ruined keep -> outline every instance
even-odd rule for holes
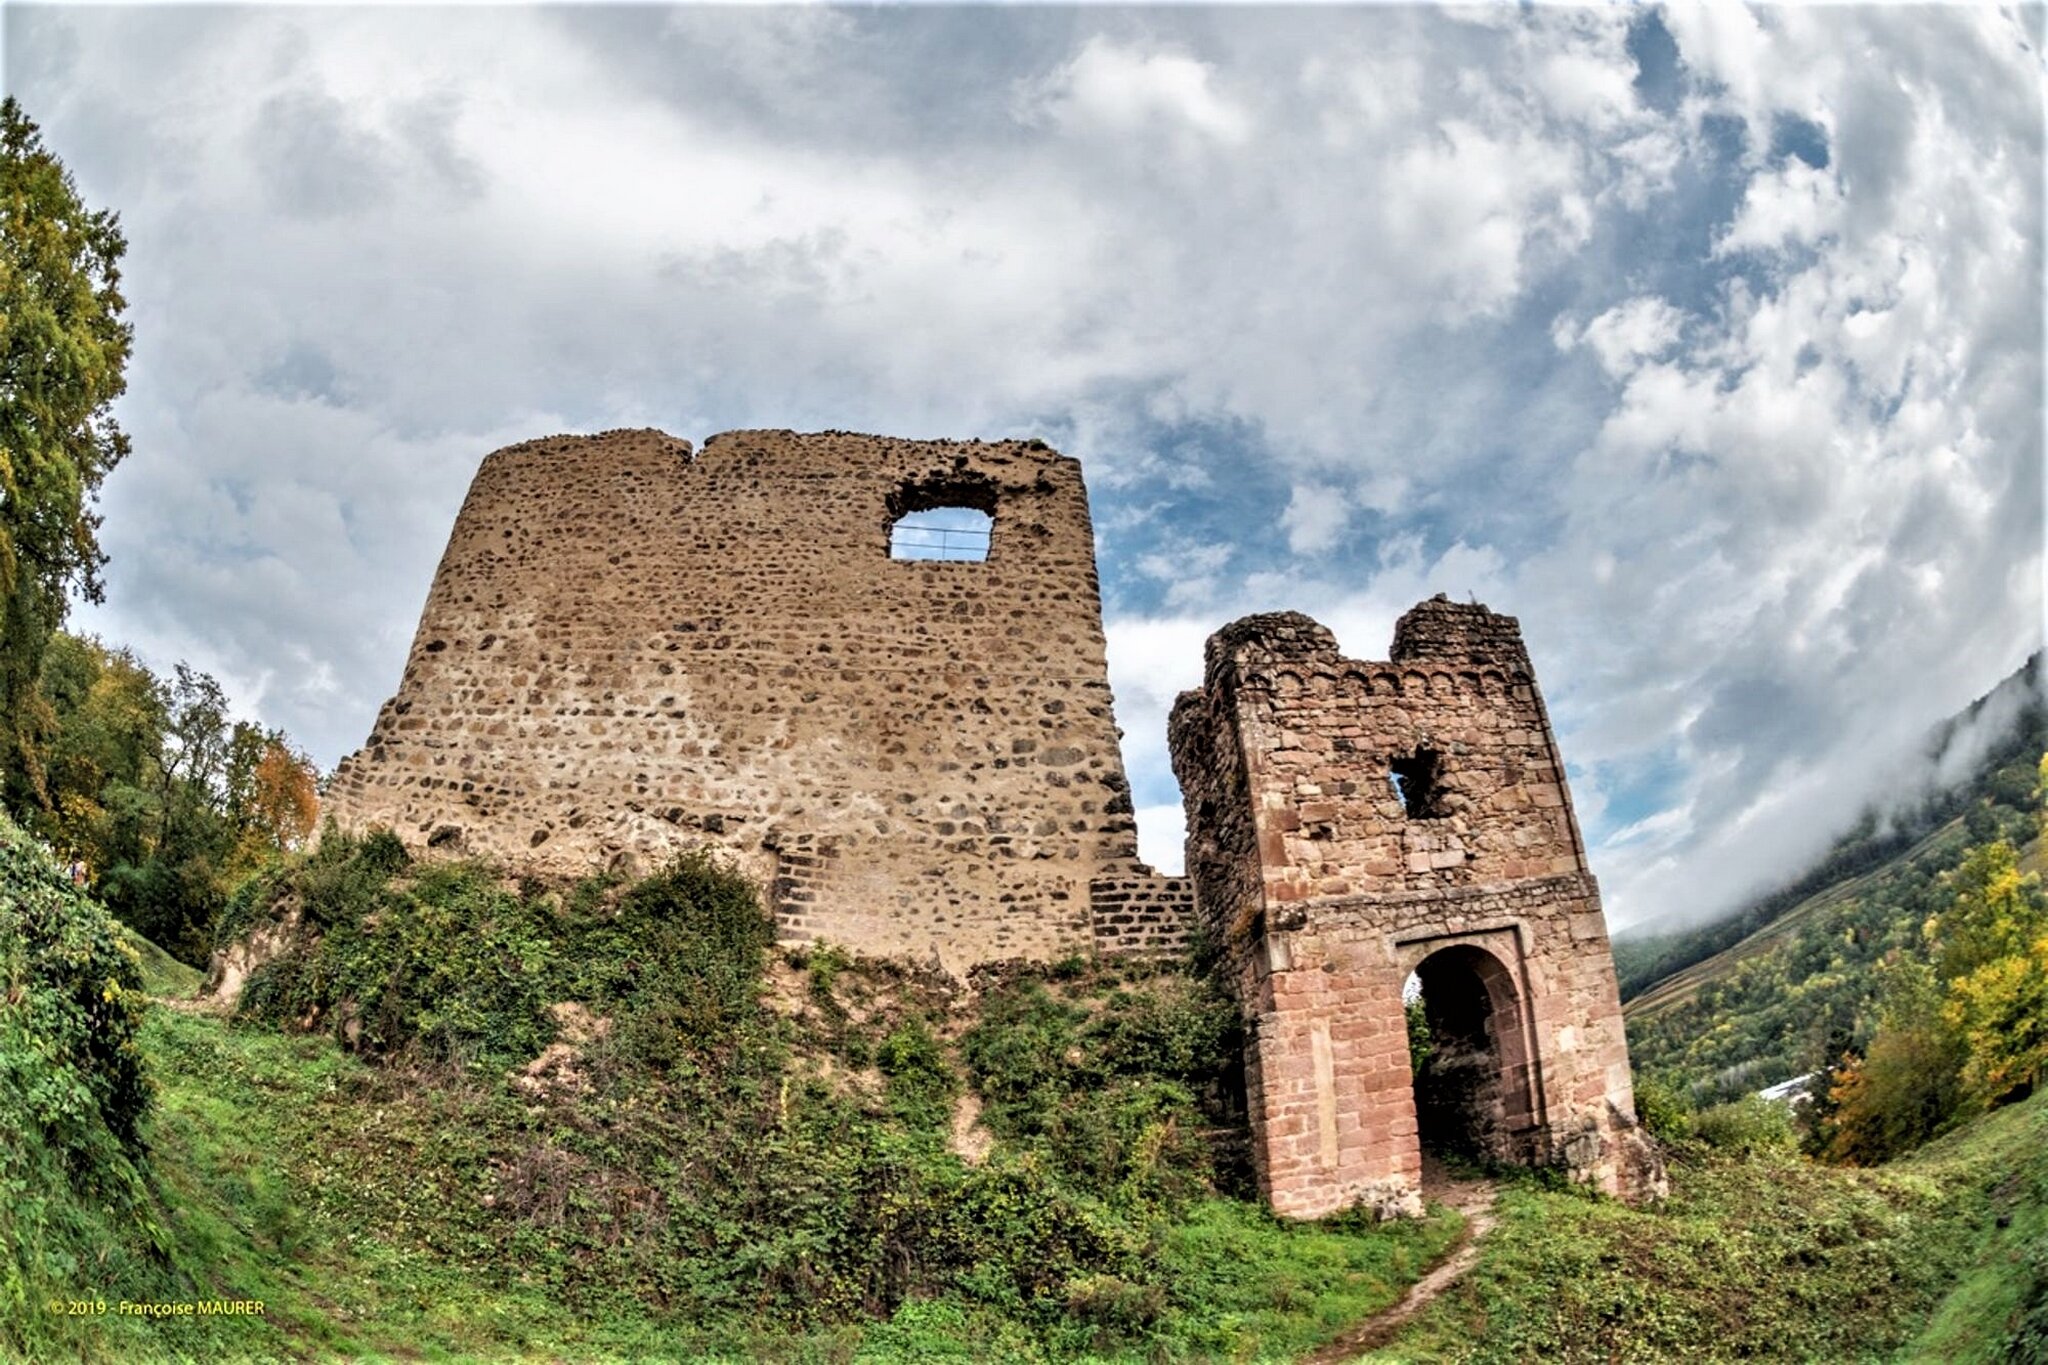
[[[1243,1003],[1248,1025],[1247,1092],[1258,1181],[1277,1213],[1313,1218],[1364,1202],[1385,1214],[1418,1212],[1423,1146],[1527,1164],[1558,1164],[1624,1198],[1662,1192],[1663,1174],[1654,1149],[1637,1129],[1622,1017],[1600,902],[1567,795],[1563,767],[1515,619],[1438,596],[1401,617],[1387,663],[1342,659],[1328,630],[1295,612],[1253,616],[1226,627],[1208,640],[1203,687],[1178,698],[1169,737],[1188,817],[1188,865],[1200,919]],[[1434,1049],[1418,1075],[1412,1075],[1403,988],[1417,974]]]
[[[1660,1188],[1655,1153],[1638,1132],[1606,929],[1546,715],[1514,619],[1436,598],[1401,618],[1388,663],[1343,660],[1327,630],[1295,613],[1246,618],[1210,638],[1203,687],[1179,698],[1169,737],[1188,812],[1188,876],[1161,877],[1140,862],[1109,687],[1090,519],[1079,464],[1039,442],[913,441],[843,433],[729,432],[693,448],[657,431],[624,431],[515,444],[483,461],[440,561],[397,693],[331,782],[326,809],[346,831],[386,825],[418,853],[485,857],[545,875],[650,867],[676,852],[712,843],[762,886],[782,937],[965,969],[1005,959],[1186,951],[1199,934],[1237,989],[1251,1030],[1245,1068],[1256,1171],[1276,1212],[1310,1218],[1365,1201],[1387,1214],[1419,1212],[1420,1147],[1553,1164],[1626,1197]],[[979,553],[952,560],[892,557],[892,527],[938,508],[988,517]],[[1418,973],[1436,1050],[1412,1079],[1402,989]]]
[[[653,862],[706,842],[725,848],[768,893],[784,938],[828,940],[866,953],[938,960],[956,972],[983,960],[1178,946],[1191,908],[1187,883],[1141,866],[1106,670],[1092,531],[1079,463],[1038,442],[925,442],[841,433],[733,432],[710,438],[701,451],[656,431],[626,431],[515,444],[483,460],[441,559],[397,693],[382,709],[364,747],[339,765],[326,804],[344,830],[388,825],[411,847],[568,875]],[[891,558],[892,523],[940,507],[975,508],[993,518],[980,562]]]

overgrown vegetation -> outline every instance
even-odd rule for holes
[[[308,839],[316,810],[312,764],[293,750],[283,733],[231,719],[223,691],[211,677],[179,665],[170,679],[159,678],[128,652],[59,631],[51,636],[42,655],[38,686],[37,781],[13,790],[15,816],[49,845],[119,918],[187,963],[203,964],[219,927],[219,917],[235,887]]]
[[[833,1361],[1291,1359],[1387,1306],[1458,1234],[1453,1213],[1414,1224],[1283,1225],[1234,1192],[1242,1150],[1226,1070],[1239,1045],[1234,1014],[1210,984],[1170,969],[1079,962],[984,972],[965,995],[944,977],[825,950],[777,951],[749,888],[711,862],[690,858],[639,884],[508,885],[480,867],[412,867],[393,841],[336,839],[243,897],[245,917],[299,916],[295,949],[252,977],[241,1022],[156,1008],[141,1033],[163,1090],[141,1132],[152,1149],[135,1225],[80,1224],[39,1292],[116,1299],[262,1298],[259,1318],[53,1316],[11,1304],[6,1351],[35,1358],[407,1357]],[[1753,1102],[1696,1113],[1648,1085],[1641,1092],[1674,1146],[1674,1200],[1664,1209],[1629,1209],[1533,1176],[1513,1176],[1475,1275],[1401,1338],[1400,1359],[1874,1358],[1913,1343],[1930,1359],[1995,1359],[2042,1325],[2036,1246],[2048,1205],[2048,1100],[2009,1105],[1903,1166],[1860,1173],[1801,1160],[1781,1106]],[[40,853],[35,884],[84,904]],[[158,957],[155,978],[183,990],[191,975]]]
[[[45,1309],[52,1298],[69,1298],[83,1277],[150,1287],[170,1281],[166,1231],[159,1219],[142,1132],[152,1099],[136,1034],[145,1007],[137,959],[106,912],[77,890],[40,846],[0,812],[0,1134],[0,1345],[29,1355],[64,1338],[62,1320]]]
[[[2041,1299],[2027,1268],[2048,1211],[2048,1101],[2038,1099],[1997,1113],[1903,1163],[1874,1172],[1815,1165],[1791,1150],[1782,1107],[1757,1102],[1717,1118],[1722,1146],[1687,1140],[1670,1152],[1673,1194],[1662,1208],[1633,1208],[1547,1185],[1533,1176],[1511,1177],[1500,1200],[1500,1220],[1475,1271],[1422,1316],[1378,1361],[1938,1360],[1948,1362],[2025,1361]]]
[[[745,882],[700,855],[635,885],[508,886],[480,866],[409,867],[394,840],[330,838],[294,871],[269,877],[237,899],[237,920],[296,915],[295,947],[250,977],[241,1012],[252,1024],[313,1028],[380,1065],[357,1075],[360,1130],[301,1177],[338,1218],[497,1293],[534,1292],[624,1321],[642,1316],[701,1341],[814,1341],[881,1322],[876,1340],[1021,1357],[1296,1350],[1390,1300],[1456,1232],[1451,1214],[1420,1225],[1289,1227],[1227,1192],[1242,1185],[1242,1129],[1226,1083],[1238,1046],[1235,1009],[1212,985],[1176,971],[1073,964],[984,974],[969,1018],[943,979],[826,950],[771,953],[768,921]],[[960,1100],[973,1096],[984,1125],[956,1151]]]

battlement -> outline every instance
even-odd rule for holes
[[[965,969],[1002,958],[1188,954],[1198,940],[1213,948],[1251,1024],[1245,1070],[1257,1171],[1277,1212],[1314,1217],[1362,1202],[1388,1213],[1417,1211],[1421,1145],[1434,1131],[1494,1159],[1557,1163],[1618,1193],[1656,1189],[1656,1160],[1634,1132],[1625,1043],[1599,899],[1574,820],[1559,754],[1515,619],[1437,596],[1402,616],[1386,661],[1347,660],[1327,628],[1293,611],[1245,617],[1207,641],[1203,686],[1178,698],[1168,735],[1187,810],[1187,876],[1164,878],[1140,862],[1107,676],[1092,530],[1080,465],[1039,442],[914,441],[839,432],[739,431],[697,449],[655,430],[521,442],[485,458],[451,532],[396,693],[332,780],[326,808],[345,830],[387,826],[422,855],[487,857],[514,869],[566,875],[648,866],[706,843],[724,850],[765,891],[783,937]],[[1403,988],[1412,972],[1423,987],[1437,1059],[1411,1076]]]
[[[1253,1028],[1247,1071],[1257,1170],[1276,1211],[1315,1217],[1364,1201],[1388,1213],[1419,1210],[1420,1147],[1435,1139],[1482,1158],[1562,1164],[1614,1193],[1652,1193],[1661,1181],[1654,1155],[1635,1133],[1625,1040],[1599,898],[1572,812],[1562,761],[1514,619],[1438,596],[1402,617],[1388,661],[1344,659],[1327,629],[1294,612],[1249,617],[1222,628],[1208,642],[1204,686],[1177,699],[1169,739],[1187,810],[1187,863],[1200,923],[1217,944]],[[1404,988],[1417,974],[1438,1050],[1420,1078],[1410,1073]]]

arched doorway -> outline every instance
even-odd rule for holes
[[[1524,1163],[1531,1159],[1530,1137],[1533,1124],[1527,1042],[1515,976],[1489,950],[1461,943],[1432,952],[1417,964],[1406,993],[1410,1018],[1411,1060],[1419,1144],[1426,1155]]]

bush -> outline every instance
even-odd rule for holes
[[[1090,1193],[1122,1203],[1186,1199],[1214,1186],[1217,1175],[1206,1132],[1235,1120],[1225,1080],[1241,1049],[1237,1009],[1212,981],[1166,973],[1112,989],[1093,1011],[1056,996],[1029,976],[990,992],[979,1021],[962,1039],[963,1060],[986,1105],[983,1122],[997,1135],[1044,1151],[1054,1166]]]
[[[1710,1147],[1736,1154],[1792,1153],[1798,1149],[1798,1137],[1789,1105],[1751,1095],[1740,1100],[1714,1106],[1700,1112],[1692,1121],[1696,1136]]]
[[[0,815],[0,974],[6,985],[0,1016],[8,1021],[7,1094],[19,1124],[4,1123],[4,1132],[23,1133],[38,1127],[64,1149],[81,1155],[99,1147],[94,1132],[102,1129],[130,1154],[141,1153],[140,1124],[148,1110],[150,1094],[136,1037],[145,1004],[138,961],[123,943],[118,926],[102,907],[72,885],[54,861],[4,815]]]
[[[1643,1077],[1635,1079],[1634,1090],[1636,1117],[1648,1134],[1661,1142],[1681,1142],[1693,1137],[1695,1126],[1693,1107],[1684,1094],[1674,1087],[1654,1078]]]
[[[86,1255],[106,1256],[110,1242],[128,1241],[159,1254],[166,1242],[149,1195],[142,1127],[152,1096],[136,1037],[145,1006],[138,964],[107,911],[74,887],[52,858],[4,815],[0,813],[0,1135],[0,1345],[24,1345],[19,1332],[50,1328],[41,1305],[52,1291],[70,1287]]]
[[[922,1017],[912,1017],[890,1033],[876,1050],[875,1063],[886,1079],[891,1113],[915,1130],[939,1130],[948,1124],[960,1081],[947,1060],[945,1048]]]
[[[565,901],[535,884],[509,891],[491,868],[475,864],[440,864],[414,870],[395,838],[382,831],[361,840],[331,838],[295,871],[264,884],[271,905],[237,914],[251,923],[295,902],[304,915],[304,932],[285,952],[252,975],[239,1005],[244,1016],[283,1022],[316,1020],[358,1051],[387,1054],[410,1050],[435,1059],[506,1065],[532,1059],[555,1034],[548,1006],[572,1001],[615,1020],[605,1051],[619,1065],[665,1069],[724,1048],[754,1011],[771,927],[749,884],[702,853],[690,854],[626,890],[602,881],[581,887]]]

